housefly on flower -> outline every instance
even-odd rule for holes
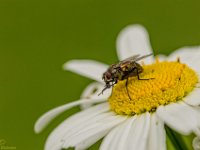
[[[125,80],[126,78],[126,89],[127,87],[128,81],[127,79],[130,77],[137,76],[138,80],[150,80],[148,79],[141,79],[139,75],[139,74],[143,72],[143,70],[142,66],[138,63],[136,62],[142,59],[152,55],[152,53],[147,55],[142,56],[138,55],[134,55],[131,57],[125,59],[117,63],[113,64],[108,68],[106,72],[103,73],[102,79],[103,79],[105,83],[105,87],[99,95],[104,93],[103,92],[107,89],[108,89],[112,87],[120,80]],[[152,79],[151,77],[150,79]]]

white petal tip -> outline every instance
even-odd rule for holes
[[[93,60],[89,60],[85,59],[79,60],[74,59],[69,61],[65,63],[64,63],[62,68],[65,70],[71,71],[78,74],[86,77],[97,81],[102,83],[103,82],[102,79],[102,75],[106,70],[108,67],[108,66],[104,64]]]
[[[41,123],[40,119],[38,119],[35,124],[34,127],[34,132],[37,134],[41,133],[41,131],[42,131],[44,127]]]
[[[144,26],[139,24],[131,24],[133,25],[129,25],[125,27],[122,31],[128,30],[132,29],[130,30],[136,29],[145,30],[146,33],[146,30]]]
[[[119,55],[120,60],[122,60],[129,57],[137,54],[144,55],[148,54],[153,53],[149,40],[149,36],[147,30],[142,25],[136,24],[134,25],[130,25],[126,27],[120,32],[118,36],[116,45],[117,49],[118,57]],[[151,63],[153,62],[153,58],[147,58],[146,60],[145,58],[145,63]]]
[[[37,134],[38,134],[42,131],[40,129],[36,128],[34,128],[34,132]]]
[[[73,71],[74,69],[82,64],[90,62],[90,60],[86,60],[76,59],[72,59],[74,60],[70,60],[66,62],[62,65],[62,67],[64,70]]]
[[[35,126],[34,128],[34,132],[37,134],[39,134],[42,130]]]
[[[63,70],[70,70],[70,69],[72,66],[74,61],[72,60],[73,61],[69,61],[63,64],[62,67]]]

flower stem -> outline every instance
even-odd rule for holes
[[[176,132],[172,130],[172,129],[167,126],[165,126],[166,132],[170,140],[174,146],[176,150],[188,150],[188,149],[181,136],[182,135],[180,135]]]

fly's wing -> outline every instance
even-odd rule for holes
[[[137,59],[140,55],[138,54],[139,55],[134,55],[121,61],[117,64],[116,63],[116,67],[121,68],[122,68],[126,67]]]
[[[153,53],[149,54],[139,57],[141,56],[139,54],[135,55],[132,56],[123,60],[116,64],[115,63],[115,68],[119,67],[123,65],[129,64],[130,63],[135,62],[147,57],[153,55],[151,54]]]
[[[138,57],[133,61],[138,61],[145,58],[150,56],[154,54],[151,53],[140,57]]]
[[[132,62],[136,60],[140,55],[138,54],[136,55],[134,55],[119,62],[119,64],[122,64],[126,62]]]

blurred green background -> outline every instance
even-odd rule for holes
[[[5,139],[8,146],[15,146],[19,150],[42,150],[46,139],[49,133],[63,120],[68,116],[79,110],[79,108],[74,108],[60,116],[40,134],[36,135],[33,130],[34,124],[38,117],[48,110],[55,107],[77,99],[86,85],[93,81],[67,71],[66,72],[61,69],[63,63],[71,59],[87,58],[91,59],[95,59],[109,64],[117,60],[115,45],[116,37],[121,29],[127,25],[136,23],[144,25],[149,32],[153,49],[156,54],[162,53],[167,54],[180,47],[187,45],[196,45],[200,44],[200,1],[169,0],[167,1],[131,0],[127,1],[111,0],[61,0],[55,1],[49,0],[0,0],[0,101],[0,139]],[[95,147],[90,149],[96,149]]]

